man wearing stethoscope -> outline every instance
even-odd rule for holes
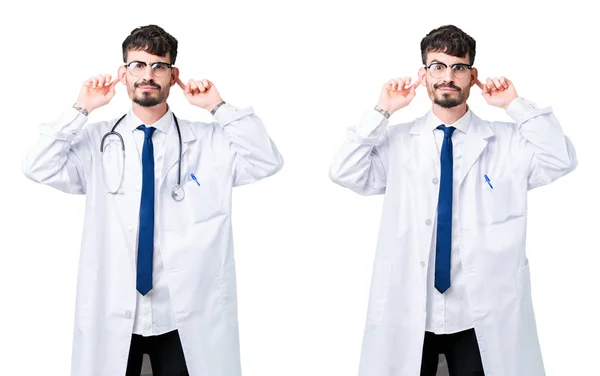
[[[41,137],[24,160],[23,171],[30,179],[70,193],[87,194],[85,222],[79,266],[72,364],[72,375],[127,376],[140,375],[143,354],[149,354],[154,375],[205,375],[240,376],[236,283],[230,210],[232,187],[252,183],[276,173],[282,166],[283,160],[260,120],[251,108],[239,110],[223,101],[214,84],[207,80],[182,82],[176,67],[177,41],[160,27],[152,25],[134,29],[123,43],[124,63],[114,81],[110,75],[92,77],[84,83],[76,103],[54,122],[40,126]],[[191,122],[176,117],[165,103],[171,87],[179,84],[191,104],[210,111],[216,120],[212,123]],[[121,118],[84,126],[90,112],[110,102],[119,82],[125,84],[133,103],[130,111]]]

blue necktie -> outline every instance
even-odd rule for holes
[[[441,152],[441,167],[440,188],[438,202],[437,231],[436,242],[435,277],[434,287],[441,293],[444,293],[450,286],[451,256],[452,226],[452,204],[453,182],[453,146],[451,137],[456,128],[441,125],[436,128],[444,131],[444,137]]]
[[[155,182],[154,159],[152,136],[156,128],[141,125],[136,129],[143,130],[145,135],[142,153],[142,185],[141,200],[139,216],[139,232],[137,262],[137,275],[136,288],[142,295],[146,295],[152,288],[153,245],[154,237],[154,216]]]

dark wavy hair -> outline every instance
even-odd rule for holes
[[[127,55],[128,51],[144,51],[153,55],[164,57],[169,53],[171,62],[171,64],[174,64],[177,56],[177,49],[178,43],[176,39],[159,26],[155,25],[148,25],[134,29],[128,37],[124,40],[122,45],[123,61],[127,63]]]
[[[473,65],[476,51],[476,43],[474,39],[459,28],[453,25],[445,25],[431,31],[421,40],[421,47],[422,61],[425,66],[426,62],[426,57],[428,52],[440,52],[452,56],[461,58],[467,56],[468,53],[471,66]]]

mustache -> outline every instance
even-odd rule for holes
[[[433,85],[434,89],[444,88],[450,88],[454,89],[458,91],[461,91],[461,88],[460,88],[451,82],[447,83],[435,84]]]
[[[134,88],[138,88],[140,86],[150,86],[159,89],[161,89],[161,86],[157,84],[152,80],[148,80],[150,81],[145,81],[139,82],[134,84]]]

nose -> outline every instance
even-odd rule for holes
[[[454,80],[453,70],[452,67],[447,67],[444,72],[444,79],[446,82],[450,82]]]
[[[145,68],[144,72],[143,77],[145,80],[148,80],[153,78],[153,72],[152,67],[151,65],[147,65]]]

